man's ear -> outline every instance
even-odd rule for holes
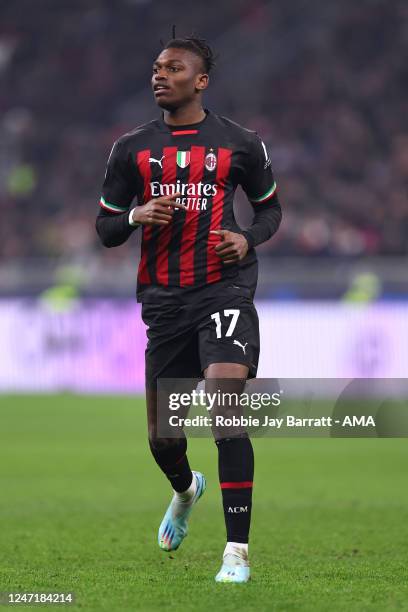
[[[209,75],[204,73],[205,74],[201,74],[197,75],[195,86],[197,90],[203,90],[207,88],[209,83]]]

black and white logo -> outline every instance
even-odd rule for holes
[[[149,163],[155,163],[159,164],[160,168],[162,168],[162,160],[166,157],[163,155],[159,161],[158,159],[151,157],[149,157]]]
[[[233,507],[229,506],[228,509],[228,513],[235,513],[233,514],[240,513],[244,513],[248,512],[248,506],[235,506]]]
[[[246,355],[246,347],[248,343],[247,341],[244,345],[238,341],[239,340],[234,339],[233,344],[238,346],[241,347],[245,355]]]

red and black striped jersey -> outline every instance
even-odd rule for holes
[[[250,287],[256,285],[257,263],[254,249],[250,248],[245,258],[237,264],[223,265],[214,248],[221,239],[210,230],[225,229],[246,235],[250,247],[256,246],[256,239],[239,227],[235,219],[233,205],[234,194],[238,184],[242,186],[255,211],[279,207],[276,192],[276,185],[265,145],[255,132],[248,130],[229,120],[206,110],[205,120],[190,126],[170,126],[161,119],[154,120],[119,138],[114,145],[109,158],[100,203],[105,215],[124,215],[134,204],[135,197],[139,206],[156,197],[181,193],[180,200],[188,209],[176,209],[171,223],[166,226],[143,226],[141,256],[138,273],[138,298],[144,301],[154,288],[161,287],[176,292],[205,286],[246,274],[248,280],[242,284]]]

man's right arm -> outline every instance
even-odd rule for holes
[[[130,225],[129,220],[129,211],[118,214],[110,213],[101,208],[96,219],[96,230],[101,240],[102,244],[106,247],[112,247],[119,246],[125,242],[138,226],[139,225]]]
[[[182,194],[176,193],[169,196],[154,198],[143,204],[132,207],[131,203],[136,193],[141,191],[142,185],[139,177],[132,162],[132,155],[126,152],[126,148],[119,139],[112,149],[108,162],[100,203],[100,209],[96,221],[96,229],[103,245],[107,247],[119,246],[124,243],[139,225],[150,226],[164,226],[170,224],[176,209],[187,210],[186,206],[176,202]]]
[[[126,146],[120,139],[114,145],[109,157],[100,202],[100,207],[96,222],[96,230],[104,246],[109,247],[119,246],[126,241],[136,228],[137,224],[130,223],[130,210],[131,204],[138,190],[139,177]]]

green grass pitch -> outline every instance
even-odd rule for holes
[[[75,591],[77,604],[67,609],[100,610],[248,611],[293,610],[327,611],[408,610],[408,439],[255,439],[256,466],[253,519],[250,549],[253,581],[246,585],[219,585],[214,582],[224,545],[224,528],[217,474],[215,445],[210,439],[193,439],[190,443],[190,464],[205,473],[209,489],[192,514],[189,535],[178,552],[168,555],[157,547],[157,529],[170,498],[170,488],[151,457],[147,447],[144,405],[142,398],[60,395],[56,396],[4,396],[0,398],[0,591]],[[26,609],[62,609],[51,605]]]

